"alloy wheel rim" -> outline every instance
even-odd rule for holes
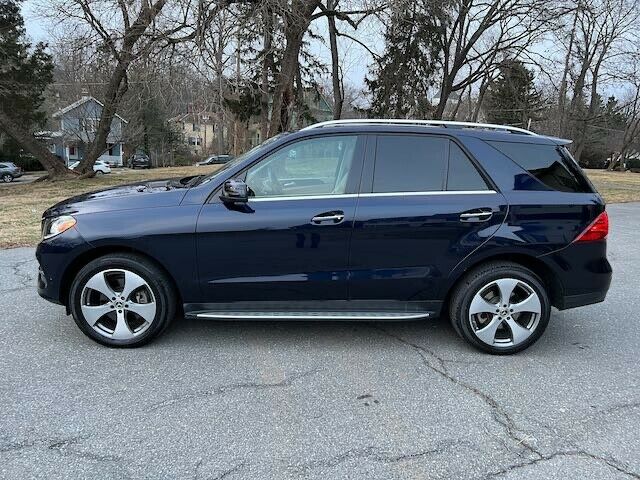
[[[125,269],[107,269],[94,274],[86,283],[81,294],[81,310],[85,320],[96,332],[105,337],[115,340],[129,340],[143,334],[151,325],[156,315],[157,305],[153,292],[149,285],[140,275]]]
[[[9,175],[5,175],[2,177],[4,182],[9,183],[11,181],[12,177]]]
[[[528,283],[518,279],[510,278],[503,278],[490,282],[483,287],[474,295],[469,308],[469,321],[474,335],[482,342],[492,347],[501,348],[513,347],[521,344],[530,338],[538,327],[542,313],[542,305],[538,294]]]

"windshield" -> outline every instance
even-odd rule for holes
[[[208,182],[219,176],[220,174],[242,162],[249,156],[253,154],[258,151],[263,149],[276,140],[279,139],[288,134],[289,133],[281,133],[277,135],[268,139],[244,153],[223,164],[221,168],[209,175],[202,177],[200,181],[196,184],[200,184]]]

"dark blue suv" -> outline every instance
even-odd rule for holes
[[[228,163],[212,175],[133,184],[77,196],[49,208],[42,217],[43,239],[36,250],[40,266],[38,285],[40,296],[65,306],[83,332],[102,344],[119,347],[142,345],[160,334],[175,316],[221,319],[302,319],[391,320],[427,319],[448,314],[457,333],[476,347],[495,354],[515,353],[536,342],[548,324],[552,306],[563,309],[604,301],[612,276],[606,253],[608,221],[603,200],[569,154],[565,141],[510,127],[452,122],[385,120],[331,121],[275,137]]]

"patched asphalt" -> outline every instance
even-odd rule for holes
[[[318,323],[306,322],[254,323],[178,320],[158,341],[137,350],[111,350],[86,339],[61,307],[40,300],[34,287],[36,267],[33,248],[0,250],[0,478],[100,478],[281,479],[300,478],[323,479],[485,479],[613,479],[640,478],[640,256],[637,252],[640,227],[640,203],[608,206],[612,227],[608,255],[615,271],[607,302],[564,312],[554,311],[548,330],[539,342],[518,356],[494,357],[475,351],[456,336],[446,319],[404,323]]]

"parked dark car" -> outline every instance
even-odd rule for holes
[[[8,162],[0,161],[0,181],[7,183],[12,182],[16,178],[20,178],[23,174],[23,170],[12,162]]]
[[[195,318],[254,320],[276,319],[411,320],[448,315],[457,333],[474,346],[497,355],[517,352],[536,342],[548,325],[552,306],[565,309],[604,301],[612,273],[606,254],[608,220],[604,202],[566,149],[568,141],[542,136],[516,128],[453,122],[356,120],[323,123],[271,139],[209,175],[133,184],[73,197],[46,210],[42,221],[43,239],[36,252],[40,266],[38,289],[42,297],[64,305],[84,333],[102,344],[119,347],[142,345],[161,333],[178,313]]]
[[[213,155],[208,157],[204,160],[196,163],[196,166],[202,166],[218,164],[223,164],[228,162],[234,158],[232,155],[228,155]]]
[[[146,154],[134,154],[129,158],[128,163],[128,167],[133,169],[138,168],[147,168],[145,169],[151,168],[151,164],[150,159]]]

